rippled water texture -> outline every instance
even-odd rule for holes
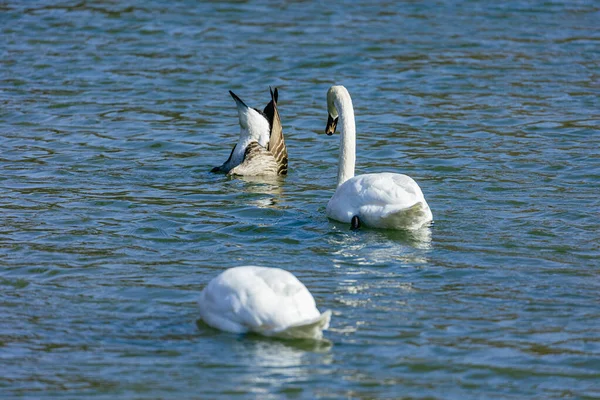
[[[600,131],[600,6],[594,1],[255,2],[137,1],[8,1],[0,2],[0,398],[42,398],[262,398],[595,398],[600,397]],[[287,342],[220,333],[198,322],[198,292],[224,268],[247,264],[284,267],[297,275],[312,291],[321,310],[333,309],[332,326],[324,343]],[[419,182],[435,216],[434,227],[418,234],[367,230],[354,232],[325,218],[325,205],[334,190],[339,139],[325,136],[327,87],[335,83],[346,85],[354,99],[358,131],[357,173],[391,171],[409,174]],[[280,110],[290,157],[290,175],[281,180],[233,179],[207,172],[226,159],[240,129],[230,88],[251,106],[263,107],[269,99],[269,85],[280,89]]]

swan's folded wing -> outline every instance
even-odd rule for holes
[[[229,171],[228,175],[242,175],[246,176],[269,175],[277,175],[279,170],[280,165],[275,159],[269,150],[266,149],[256,142],[251,142],[246,148],[243,162]]]
[[[268,119],[271,125],[271,130],[270,139],[267,148],[272,154],[279,165],[278,171],[278,175],[283,175],[287,174],[288,160],[287,149],[285,145],[280,117],[277,107],[278,91],[276,88],[275,91],[271,91],[271,102],[268,103],[264,110],[264,112]]]
[[[384,228],[398,228],[415,229],[432,220],[432,214],[419,186],[413,179],[406,175],[386,173],[364,175],[364,179],[358,183],[360,204],[356,205],[360,215],[367,225]]]
[[[357,176],[352,182],[349,195],[352,196],[352,192],[356,193],[353,197],[359,206],[369,205],[385,207],[390,206],[394,209],[398,209],[409,208],[418,203],[424,200],[422,193],[416,182],[411,178],[405,175],[390,173],[378,173],[376,174],[368,174]]]

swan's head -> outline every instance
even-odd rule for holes
[[[265,146],[269,139],[270,135],[270,125],[266,115],[259,110],[249,107],[236,95],[232,91],[228,91],[235,101],[237,106],[240,128],[241,126],[241,135],[247,135],[256,140],[263,146]]]
[[[349,94],[347,90],[344,86],[339,85],[335,85],[330,87],[327,94],[328,118],[327,125],[325,131],[326,135],[331,135],[335,133],[339,117],[339,113],[336,104],[336,103],[340,104],[341,98],[349,98]]]

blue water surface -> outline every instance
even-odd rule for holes
[[[4,399],[140,399],[321,398],[325,399],[422,398],[459,399],[600,398],[600,85],[600,5],[593,1],[355,1],[333,2],[289,1],[9,1],[0,2],[0,396]],[[217,332],[198,321],[198,292],[224,268],[249,264],[288,268],[314,293],[319,309],[334,311],[326,342],[291,342]],[[357,173],[392,171],[408,174],[419,182],[434,214],[435,225],[421,233],[363,230],[355,232],[325,217],[325,206],[335,187],[339,138],[325,136],[327,88],[333,84],[345,84],[354,100],[357,128]],[[262,107],[269,101],[269,86],[280,88],[279,106],[290,159],[289,176],[275,180],[230,178],[208,172],[227,158],[239,132],[236,107],[227,90],[232,90],[251,106]]]

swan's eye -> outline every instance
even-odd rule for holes
[[[330,114],[328,117],[327,125],[325,131],[326,134],[328,135],[332,135],[336,130],[338,119],[340,117],[332,118]]]

